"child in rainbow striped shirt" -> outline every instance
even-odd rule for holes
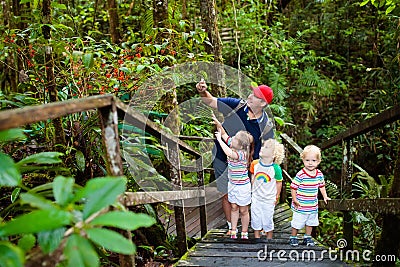
[[[318,214],[318,189],[321,193],[326,204],[330,199],[327,195],[325,185],[324,177],[321,171],[317,168],[321,160],[321,150],[316,146],[310,145],[305,147],[303,151],[300,155],[304,165],[304,168],[297,173],[291,184],[292,205],[291,206],[293,213],[293,217],[291,222],[292,230],[289,242],[291,246],[298,246],[297,234],[299,229],[305,228],[305,233],[303,243],[303,245],[311,246],[315,245],[311,237],[312,228],[319,225]]]

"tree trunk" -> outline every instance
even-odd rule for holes
[[[13,92],[18,92],[18,58],[15,53],[10,53],[10,54],[7,58],[7,64],[5,67],[5,75],[8,80],[10,84],[10,91]],[[13,0],[12,3],[12,16],[16,18],[20,17],[20,4],[18,0]],[[17,24],[17,25],[14,24],[15,20],[11,18],[7,15],[9,20],[8,21],[10,28],[10,29],[15,28],[16,28],[20,29],[18,23]]]
[[[208,34],[209,44],[206,44],[206,52],[214,55],[214,61],[222,65],[223,61],[222,52],[222,42],[220,38],[217,22],[217,13],[215,0],[201,0],[201,6],[200,4],[201,14],[202,26]],[[215,84],[211,84],[211,94],[215,96],[226,96],[226,90],[224,84],[225,77],[223,68],[216,68],[216,79],[222,87]]]
[[[7,81],[10,81],[10,73],[9,75],[10,69],[7,67],[9,63],[10,63],[8,57],[6,60],[6,64],[3,64],[3,62],[0,66],[0,71],[4,74],[4,78],[1,81],[1,83],[0,90],[6,94],[7,95],[9,94],[9,90],[7,86]],[[3,12],[3,25],[7,26],[10,22],[10,16],[11,16],[9,8],[9,3],[7,3],[7,0],[6,0],[1,3]]]
[[[376,248],[375,255],[395,255],[398,259],[400,256],[400,232],[398,231],[398,227],[400,224],[400,214],[394,215],[389,214],[383,216],[383,227],[381,237],[378,242]],[[393,182],[389,195],[390,198],[400,198],[400,155],[399,157],[400,150],[400,146],[398,143],[398,149],[397,158],[395,162]],[[378,262],[374,261],[373,266],[396,266],[395,262],[384,262],[380,261]]]
[[[164,28],[168,19],[168,0],[153,0],[153,18],[154,26],[155,28],[159,27]]]
[[[112,43],[117,44],[121,43],[120,42],[119,23],[119,19],[118,14],[117,5],[115,0],[107,0],[108,6],[109,19],[110,31]]]
[[[181,9],[182,16],[182,20],[186,20],[187,18],[187,0],[183,0],[181,1],[182,7],[182,11]]]
[[[47,84],[46,85],[46,90],[48,91],[49,95],[50,102],[58,102],[58,94],[57,89],[55,83],[54,68],[54,64],[52,48],[50,45],[47,45],[45,49],[45,63]],[[42,6],[43,24],[46,24],[42,28],[42,33],[45,39],[49,41],[51,37],[51,29],[49,25],[51,24],[51,0],[43,0]],[[60,144],[65,146],[66,144],[65,135],[61,118],[57,118],[53,120],[53,124],[55,132],[55,144]],[[63,148],[59,148],[59,150]]]
[[[279,13],[280,12],[282,12],[290,2],[292,0],[279,0],[277,5]]]

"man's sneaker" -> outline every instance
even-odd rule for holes
[[[303,245],[310,246],[315,246],[315,244],[312,238],[310,237],[306,237],[305,239],[304,237],[303,244]]]
[[[297,237],[295,238],[290,238],[289,243],[291,246],[298,246],[298,241]]]

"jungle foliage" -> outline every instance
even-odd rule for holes
[[[236,1],[217,0],[216,4],[219,32],[228,32],[231,38],[223,39],[223,63],[239,70],[259,84],[267,84],[273,88],[275,97],[271,108],[277,120],[277,136],[283,132],[289,135],[301,146],[312,143],[317,145],[347,128],[399,103],[400,84],[399,65],[399,35],[398,18],[400,10],[396,1],[299,0],[283,1],[266,1],[248,0]],[[77,98],[100,94],[112,94],[129,104],[133,98],[138,102],[147,102],[136,92],[154,76],[178,64],[190,62],[213,62],[214,55],[206,52],[206,46],[210,44],[207,33],[202,28],[199,1],[154,0],[86,1],[5,0],[0,18],[0,104],[2,110],[38,104]],[[85,112],[64,117],[60,124],[66,140],[60,144],[54,136],[60,133],[58,126],[49,121],[30,125],[23,129],[25,138],[2,144],[2,166],[10,176],[1,176],[1,203],[0,246],[14,255],[15,262],[24,262],[24,255],[37,243],[52,252],[60,243],[62,237],[72,226],[77,232],[67,234],[67,240],[93,247],[89,262],[94,266],[99,264],[98,257],[107,260],[107,253],[99,253],[98,236],[104,224],[93,225],[86,218],[113,204],[118,192],[138,190],[132,173],[125,169],[126,177],[115,180],[117,190],[110,195],[107,202],[88,210],[81,198],[92,196],[90,184],[101,183],[95,178],[107,175],[96,112]],[[363,168],[354,179],[354,194],[360,197],[385,195],[393,177],[394,167],[392,163],[398,156],[399,124],[396,122],[383,128],[364,135],[355,141],[354,162]],[[26,232],[11,231],[14,216],[39,220],[54,209],[61,214],[52,227],[32,229]],[[342,152],[340,146],[324,151],[321,168],[332,184],[339,182]],[[358,245],[370,248],[379,236],[379,219],[372,215],[354,214],[354,221],[368,225],[368,236],[357,240]],[[143,142],[157,172],[164,174],[165,159],[159,141],[145,135]],[[180,134],[213,137],[209,118],[195,118],[182,126]],[[170,237],[163,245],[142,243],[137,234],[141,249],[163,258],[170,258],[174,239]],[[322,213],[324,233],[341,236],[340,225],[333,214]],[[179,104],[197,96],[193,83],[176,87],[176,99]],[[166,109],[161,99],[154,105],[149,118],[163,126]],[[154,5],[159,2],[166,3],[167,21],[159,28],[154,14]],[[109,3],[117,3],[118,25],[110,23]],[[294,175],[301,163],[296,155],[288,159],[290,175]],[[128,211],[121,211],[109,221],[115,221],[135,215]],[[84,239],[78,237],[83,224],[94,231]],[[65,195],[56,190],[61,183],[69,187],[69,194]],[[20,163],[28,159],[39,164],[30,169]],[[140,210],[151,215],[155,208],[149,205]],[[53,233],[57,244],[48,244],[49,231]],[[54,78],[49,73],[49,55],[54,73]],[[114,241],[121,238],[115,234],[107,232]],[[142,148],[134,146],[135,153],[144,153]],[[45,187],[44,196],[39,195],[38,188]],[[50,13],[45,12],[45,3],[50,3]],[[189,174],[185,174],[186,181],[196,180]],[[143,226],[154,222],[146,217]],[[117,252],[131,253],[135,248]],[[64,253],[70,256],[67,244]],[[120,39],[113,38],[116,30]],[[167,179],[162,175],[157,175],[158,179]],[[328,241],[321,235],[320,240]]]

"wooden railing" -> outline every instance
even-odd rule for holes
[[[123,176],[123,162],[120,151],[120,135],[118,129],[118,118],[122,118],[128,123],[145,130],[148,133],[159,139],[163,138],[168,146],[169,158],[172,168],[174,168],[175,177],[171,177],[174,184],[179,190],[170,191],[140,192],[127,192],[118,200],[126,206],[131,206],[148,203],[172,201],[181,201],[185,199],[198,198],[200,203],[200,227],[202,236],[206,235],[207,229],[203,166],[201,155],[183,141],[165,131],[142,114],[134,110],[116,98],[111,95],[103,95],[46,104],[36,106],[32,106],[0,112],[0,130],[5,130],[24,126],[33,123],[62,117],[75,113],[94,110],[98,110],[102,131],[102,138],[106,151],[107,171],[110,176]],[[188,153],[196,158],[196,168],[194,168],[197,173],[198,181],[198,189],[194,190],[182,190],[181,169],[179,157],[179,151],[183,151]],[[174,206],[178,249],[182,256],[187,250],[185,216],[183,204]],[[135,266],[134,257],[130,256],[120,255],[120,266]]]
[[[353,249],[353,225],[351,211],[357,211],[364,212],[368,211],[383,214],[400,214],[400,198],[359,199],[352,199],[352,190],[351,181],[353,173],[352,167],[353,163],[352,147],[353,139],[372,130],[380,128],[395,121],[400,120],[400,106],[396,106],[383,112],[352,127],[321,144],[320,147],[323,150],[330,148],[337,145],[341,145],[343,149],[343,156],[340,189],[341,195],[341,199],[330,200],[327,205],[323,201],[319,201],[319,208],[326,209],[333,211],[342,211],[344,224],[344,237],[348,243],[347,249]],[[281,136],[283,141],[290,150],[299,153],[303,150],[289,136],[282,134]],[[400,179],[398,176],[393,179]]]

